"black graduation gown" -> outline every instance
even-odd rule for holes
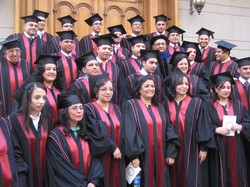
[[[24,118],[20,110],[20,112],[13,113],[7,118],[12,128],[22,152],[22,156],[24,160],[28,165],[27,182],[27,186],[32,187],[44,187],[47,185],[46,176],[46,147],[48,134],[48,130],[45,129],[43,124],[42,124],[40,120],[38,127],[38,131],[37,132],[32,122],[31,118],[30,121],[31,125],[32,124],[29,129],[29,133],[25,128],[23,122],[23,118]],[[48,117],[49,121],[49,127],[51,126],[51,122],[50,117]]]
[[[87,187],[88,183],[92,183],[97,186],[100,182],[103,176],[103,169],[99,158],[92,157],[91,152],[88,141],[80,137],[76,138],[72,130],[70,135],[66,136],[64,132],[64,127],[60,126],[51,131],[48,138],[47,155],[47,159],[48,173],[49,183],[51,187],[57,187],[61,186],[66,187],[77,187],[75,186],[83,187]]]
[[[196,51],[196,56],[195,61],[203,64],[207,66],[208,67],[209,67],[211,62],[216,61],[215,52],[216,52],[216,48],[210,47],[208,46],[204,51],[202,55],[201,52],[198,48]]]
[[[217,74],[222,73],[227,71],[230,72],[233,77],[237,76],[236,75],[236,71],[237,71],[238,64],[232,60],[228,60],[228,61],[222,64],[222,63],[218,61],[214,61],[212,62],[211,63],[209,67],[209,72],[210,76]]]
[[[124,103],[122,109],[124,120],[125,128],[124,139],[125,155],[129,163],[135,158],[139,158],[140,162],[140,167],[142,168],[141,175],[141,186],[146,187],[169,187],[171,183],[170,178],[169,172],[169,168],[165,161],[166,158],[169,157],[175,158],[177,153],[176,149],[166,149],[171,142],[178,141],[178,137],[169,122],[164,109],[161,104],[157,105],[152,105],[147,107],[140,99],[131,99]]]
[[[40,38],[40,37],[36,35],[31,43],[30,42],[28,37],[23,33],[19,33],[17,34],[9,35],[7,39],[14,38],[18,38],[20,43],[21,55],[20,57],[27,60],[27,61],[30,66],[30,70],[32,71],[35,69],[36,65],[37,64],[34,64],[37,58],[42,54],[44,54],[44,43]]]
[[[184,51],[184,48],[180,46],[178,46],[175,48],[171,47],[173,46],[167,45],[166,52],[167,52],[172,55],[174,55],[172,54],[176,51]]]
[[[77,77],[79,71],[75,62],[75,60],[76,56],[72,54],[70,59],[69,59],[61,52],[56,53],[62,57],[57,61],[57,67],[61,70],[63,71],[63,79],[65,80],[64,85],[65,90],[67,91],[71,83],[73,83],[74,79],[75,81]]]
[[[201,187],[203,186],[202,182],[201,167],[199,159],[199,150],[205,151],[209,148],[215,148],[215,144],[213,138],[209,124],[207,122],[208,115],[207,114],[203,102],[199,98],[187,96],[178,104],[174,101],[167,100],[163,105],[170,117],[170,121],[174,128],[177,133],[179,134],[181,147],[175,160],[175,164],[171,167],[172,187]]]
[[[83,77],[81,77],[76,80],[70,85],[69,90],[82,89],[83,91],[82,100],[83,98],[84,103],[86,103],[90,102],[90,95],[89,82]]]
[[[17,143],[15,138],[10,130],[9,126],[5,120],[1,118],[0,119],[0,186],[5,187],[21,187],[26,185],[26,174],[28,170],[27,164],[23,161],[20,148]]]
[[[122,76],[124,80],[125,79],[130,75],[140,71],[141,67],[142,69],[142,65],[141,62],[137,59],[135,59],[131,57],[129,58],[122,61],[120,66],[121,76]]]
[[[44,44],[44,51],[46,54],[47,50],[47,48],[46,50],[48,43],[47,45],[48,40],[49,42],[53,37],[54,36],[47,32],[43,32],[45,33],[43,34],[41,39],[43,40]]]
[[[30,68],[28,63],[26,60],[22,59],[21,60],[18,64],[14,65],[9,62],[5,57],[4,57],[0,59],[0,117],[7,117],[12,111],[12,107],[14,102],[14,98],[12,97],[14,93],[22,84],[25,79],[29,76],[30,72]]]
[[[158,63],[159,64],[158,68],[160,72],[162,79],[164,80],[173,70],[174,69],[172,64],[169,64],[169,63],[171,59],[171,55],[167,52],[163,52],[165,53],[162,53],[158,56],[160,57]]]
[[[85,119],[87,123],[91,126],[95,126],[99,124],[103,134],[106,138],[105,139],[105,145],[101,148],[102,152],[101,158],[102,164],[104,168],[104,173],[105,173],[103,181],[103,187],[126,187],[125,170],[124,152],[123,145],[123,128],[124,128],[122,119],[122,115],[117,105],[109,103],[109,113],[105,112],[100,105],[96,102],[91,103],[85,104],[85,108],[86,115]],[[122,154],[122,159],[114,159],[113,153],[118,146]],[[92,128],[94,127],[89,127]]]
[[[60,42],[60,38],[59,36],[55,36],[53,37],[49,40],[47,41],[46,45],[46,49],[45,53],[47,54],[51,54],[60,52],[61,51]],[[77,56],[81,55],[80,54],[79,47],[79,40],[76,38],[75,37],[73,41],[74,45],[73,47],[72,54],[73,54]]]
[[[96,37],[91,34],[85,36],[84,36],[83,36],[80,41],[79,43],[80,49],[80,54],[84,54],[89,52],[92,51],[93,51],[94,54],[97,55],[97,47],[96,43],[91,39]]]
[[[124,56],[125,58],[125,60],[129,58],[129,50],[123,47],[119,47],[117,50],[113,49],[113,54],[111,60],[113,62],[118,65],[120,72],[121,70],[121,64],[123,60],[122,61],[121,56]]]
[[[218,147],[218,151],[211,152],[209,158],[211,165],[211,174],[210,182],[211,186],[216,187],[247,187],[248,185],[245,154],[244,151],[242,138],[245,137],[249,142],[250,138],[250,119],[248,113],[239,100],[234,100],[226,104],[226,108],[217,102],[207,102],[207,111],[209,112],[210,120],[210,124],[212,125],[216,143]],[[236,116],[236,123],[242,125],[242,130],[239,135],[236,131],[234,136],[223,136],[215,133],[216,127],[222,127],[223,115],[229,115]]]

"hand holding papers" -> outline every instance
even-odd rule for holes
[[[235,131],[232,130],[233,123],[234,125],[236,122],[236,116],[234,116],[224,115],[223,118],[223,127],[229,129],[230,131],[230,133],[226,136],[233,136],[235,135]]]
[[[129,184],[131,184],[134,179],[141,170],[141,168],[139,166],[136,168],[132,166],[131,161],[126,168],[126,179]]]

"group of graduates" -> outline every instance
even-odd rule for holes
[[[75,19],[68,15],[57,19],[61,22],[61,31],[56,32],[58,36],[54,36],[44,31],[49,13],[35,9],[32,15],[24,16],[24,32],[12,35],[0,43],[1,47],[0,55],[0,186],[8,187],[25,186],[34,187],[57,186],[108,187],[117,187],[134,186],[126,182],[126,167],[130,162],[134,168],[141,167],[141,187],[248,187],[250,180],[250,92],[249,86],[250,78],[250,57],[239,59],[230,56],[230,50],[237,46],[224,40],[216,42],[217,48],[210,47],[209,43],[215,32],[202,27],[198,32],[198,42],[183,41],[183,30],[175,25],[167,28],[167,23],[170,18],[163,14],[154,17],[156,32],[142,35],[142,26],[145,21],[139,14],[128,20],[131,25],[132,34],[127,34],[122,24],[108,27],[110,34],[100,35],[102,27],[102,17],[97,13],[84,21],[91,27],[91,33],[78,40],[74,28]],[[235,117],[235,121],[224,122],[230,117]]]

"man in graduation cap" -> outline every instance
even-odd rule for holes
[[[154,37],[161,35],[163,35],[167,37],[168,36],[168,32],[166,32],[166,29],[168,21],[171,20],[169,17],[163,14],[159,14],[161,15],[154,16],[155,22],[155,27],[156,31],[152,32],[153,33],[146,34],[146,37],[148,40],[149,41]]]
[[[185,33],[185,31],[178,27],[174,25],[165,30],[168,32],[168,39],[169,41],[166,51],[169,52],[172,56],[175,51],[184,51],[182,47],[181,47],[179,42],[180,38],[180,35],[182,35],[182,40],[183,38],[183,33]]]
[[[188,74],[193,74],[197,76],[203,80],[208,89],[209,89],[210,80],[209,77],[208,67],[201,63],[195,61],[195,58],[199,49],[198,47],[199,43],[187,41],[183,41],[182,46],[186,52],[189,52],[188,60],[190,65]]]
[[[172,70],[172,66],[169,63],[171,59],[171,54],[166,50],[167,48],[168,38],[164,35],[160,35],[158,36],[152,37],[150,41],[150,45],[153,50],[159,50],[159,69],[158,67],[159,72],[161,75],[162,79],[165,79],[169,74]]]
[[[77,63],[78,68],[81,72],[81,76],[77,79],[70,85],[69,90],[82,89],[83,93],[82,98],[85,104],[91,101],[90,98],[89,79],[89,77],[94,75],[98,75],[99,71],[99,64],[96,59],[96,57],[92,51],[91,51],[87,53],[82,55],[75,59],[76,65]]]
[[[97,52],[97,47],[95,43],[95,42],[92,41],[92,37],[93,38],[99,37],[101,32],[102,26],[102,20],[103,20],[101,16],[97,13],[85,20],[85,22],[89,25],[91,29],[91,33],[85,36],[84,35],[80,41],[80,48],[81,54],[83,54],[87,53],[91,51],[93,51],[96,56]]]
[[[112,81],[114,85],[114,93],[112,98],[112,102],[116,104],[118,104],[119,98],[119,92],[121,84],[119,83],[121,80],[120,72],[119,69],[118,65],[117,65],[110,60],[111,51],[112,49],[112,45],[114,42],[112,37],[109,34],[105,35],[104,35],[91,39],[96,43],[97,47],[97,53],[96,60],[98,61],[99,65],[99,74],[109,73],[109,77]]]
[[[38,29],[37,29],[40,19],[35,16],[31,15],[28,16],[24,16],[20,18],[25,21],[24,28],[24,32],[22,33],[14,34],[10,35],[7,39],[16,38],[20,39],[19,40],[21,52],[21,58],[26,59],[30,66],[30,69],[31,71],[36,68],[34,63],[38,56],[44,53],[44,44],[42,40],[37,34]]]
[[[216,60],[216,61],[211,62],[209,68],[209,72],[211,76],[217,74],[222,73],[227,71],[230,72],[233,77],[235,77],[237,72],[236,73],[238,64],[234,61],[230,59],[230,52],[232,48],[236,47],[237,46],[233,44],[223,40],[222,40],[215,42],[217,45],[216,54],[215,52]]]
[[[60,52],[57,52],[57,54],[61,56],[61,57],[62,58],[57,61],[58,65],[56,66],[60,69],[63,69],[64,75],[65,85],[64,87],[66,91],[67,91],[71,83],[75,80],[76,80],[78,74],[78,70],[75,60],[77,57],[77,56],[73,54],[74,42],[75,35],[74,31],[70,30],[71,31],[63,31],[57,32],[60,38]]]
[[[127,78],[128,75],[135,73],[139,71],[141,71],[140,70],[142,66],[141,59],[140,61],[141,56],[140,51],[143,49],[145,49],[145,45],[146,39],[143,35],[138,35],[140,36],[130,38],[129,37],[128,42],[130,42],[131,49],[130,49],[132,54],[131,55],[127,60],[123,60],[121,63],[121,64],[120,68],[123,79]]]
[[[58,19],[61,23],[61,31],[73,31],[74,29],[74,23],[77,21],[74,18],[69,15],[58,18]],[[60,38],[58,36],[54,36],[56,37],[50,38],[52,39],[48,41],[46,48],[46,53],[49,54],[56,53],[60,51],[61,50],[60,45]],[[74,45],[72,52],[75,55],[79,56],[80,53],[79,48],[79,41],[75,36],[73,41]]]
[[[38,22],[38,29],[37,34],[45,43],[50,40],[53,36],[47,32],[45,31],[46,21],[49,15],[49,14],[50,13],[39,10],[36,10],[36,8],[33,12],[33,15],[39,18],[41,21]],[[46,47],[46,44],[45,45]]]
[[[140,70],[132,74],[128,75],[124,81],[123,91],[120,93],[122,93],[122,97],[119,98],[121,98],[120,103],[122,103],[127,100],[131,98],[132,96],[133,85],[133,81],[137,74],[138,75],[145,75],[149,74],[152,75],[155,82],[156,88],[158,92],[158,97],[160,104],[162,101],[162,80],[160,76],[155,73],[157,69],[158,66],[159,52],[158,50],[148,50],[142,49],[144,50],[140,50],[142,62],[142,66]]]
[[[215,55],[215,53],[216,49],[212,47],[209,46],[210,38],[214,39],[213,33],[214,35],[214,32],[209,30],[205,28],[201,28],[200,30],[195,33],[199,35],[198,37],[198,41],[199,45],[198,44],[198,49],[196,52],[196,56],[195,61],[202,63],[208,66],[208,68],[211,62],[216,60]]]
[[[121,46],[121,44],[122,36],[127,33],[126,32],[125,27],[124,29],[123,25],[119,24],[120,25],[115,25],[107,28],[111,34],[115,36],[114,39],[113,49],[113,53],[111,61],[115,63],[120,67],[122,59],[123,60],[128,59],[129,55],[129,50],[126,48]]]
[[[21,52],[19,40],[18,38],[11,38],[13,39],[8,39],[2,42],[0,42],[0,45],[2,45],[3,54],[0,58],[0,113],[0,117],[5,117],[11,113],[14,100],[12,96],[13,93],[21,86],[23,82],[30,74],[30,67],[28,63],[25,59],[21,58]]]
[[[144,21],[145,23],[145,20],[139,15],[137,15],[127,20],[130,23],[131,27],[130,27],[132,32],[133,33],[129,34],[122,36],[124,37],[122,41],[121,40],[121,45],[126,48],[130,50],[131,49],[131,45],[130,44],[126,39],[127,39],[138,36],[142,34],[142,25]]]

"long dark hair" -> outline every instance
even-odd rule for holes
[[[225,82],[221,82],[215,85],[213,85],[212,90],[212,94],[211,98],[213,102],[219,101],[220,99],[218,95],[218,93],[216,93],[216,89],[221,89],[221,87],[228,81],[223,81]],[[232,92],[233,86],[232,88],[232,83],[230,83],[231,85],[231,92],[228,98],[230,102],[231,101],[234,99],[233,90]]]
[[[59,120],[59,124],[63,125],[64,129],[64,132],[66,136],[71,136],[70,130],[71,132],[70,125],[68,122],[69,119],[68,108],[66,108],[60,113]],[[86,140],[88,139],[87,132],[87,128],[85,122],[85,111],[84,111],[82,120],[78,122],[78,126],[80,127],[79,134],[78,133],[79,137],[80,137]]]
[[[63,70],[57,66],[56,67],[57,75],[55,81],[54,79],[53,85],[58,89],[62,91],[64,91],[65,87],[64,89],[64,85],[63,83],[65,82],[63,74]],[[34,71],[34,75],[33,73],[34,79],[38,82],[39,82],[43,83],[44,81],[43,74],[45,71],[45,64],[38,64],[35,70]]]
[[[32,82],[27,85],[28,89],[26,90],[25,91],[22,97],[22,101],[21,110],[23,117],[24,115],[24,120],[23,122],[26,130],[29,131],[30,125],[30,120],[31,102],[31,96],[33,92],[36,88],[40,88],[46,91],[46,89],[44,85],[38,82]],[[41,111],[40,121],[41,121],[47,131],[48,128],[49,126],[48,114],[47,116],[45,113],[44,107]]]

